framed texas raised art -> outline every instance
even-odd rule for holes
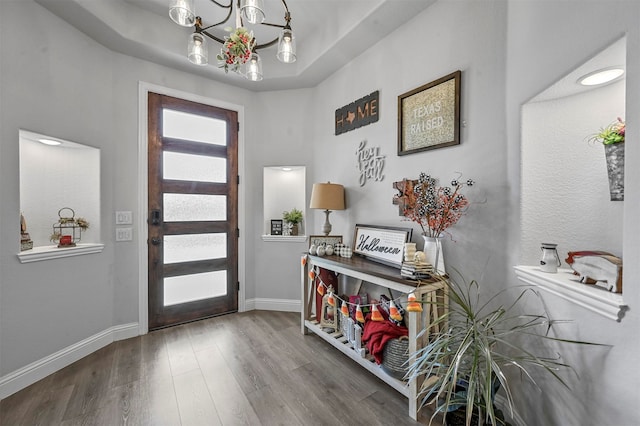
[[[403,94],[398,97],[398,155],[404,155],[432,149],[460,144],[460,90],[461,70],[455,72]]]
[[[353,252],[369,259],[375,261],[399,268],[402,267],[404,244],[411,240],[412,228],[407,228],[356,224],[353,243]]]

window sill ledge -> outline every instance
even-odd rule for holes
[[[537,286],[542,289],[566,300],[572,303],[583,307],[607,318],[620,322],[629,307],[624,303],[622,294],[612,293],[596,286],[579,283],[577,278],[571,269],[559,269],[557,274],[541,272],[537,266],[520,266],[514,267],[517,278],[527,284]]]
[[[266,242],[304,242],[308,240],[306,235],[291,236],[269,235],[262,235],[262,240]]]
[[[89,243],[85,244],[79,244],[75,247],[59,248],[55,245],[49,246],[41,246],[21,252],[16,255],[21,263],[29,263],[67,257],[77,256],[95,253],[101,253],[104,249],[104,244],[98,243]]]

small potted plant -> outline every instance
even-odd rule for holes
[[[283,220],[285,221],[288,228],[290,227],[289,235],[298,235],[299,228],[298,224],[302,222],[303,216],[302,211],[294,208],[289,211],[283,211]]]
[[[506,306],[496,303],[505,299],[507,288],[485,301],[480,303],[478,282],[459,284],[448,278],[445,282],[450,303],[445,306],[443,301],[433,302],[432,308],[444,313],[418,336],[429,332],[429,344],[409,356],[407,377],[411,380],[425,377],[419,389],[417,402],[419,407],[430,406],[433,410],[432,422],[437,416],[444,416],[446,425],[506,425],[502,414],[494,405],[495,394],[501,389],[505,394],[509,410],[513,416],[514,409],[512,393],[513,389],[509,384],[507,370],[518,372],[537,386],[532,373],[534,369],[548,372],[567,388],[567,384],[558,373],[559,369],[572,368],[561,360],[560,354],[544,355],[536,354],[529,348],[547,339],[555,342],[594,345],[587,342],[552,337],[548,333],[558,321],[551,320],[540,303],[541,313],[523,314],[519,303],[525,301],[530,302],[528,295],[537,300],[538,295],[531,287],[520,288],[518,296]],[[518,337],[525,338],[533,344],[525,347],[518,343]]]
[[[604,144],[606,162],[609,181],[610,197],[611,201],[624,201],[624,147],[626,127],[625,123],[619,116],[616,121],[605,127],[589,138],[589,142],[596,142]]]

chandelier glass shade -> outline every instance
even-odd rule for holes
[[[263,79],[262,62],[257,50],[270,47],[277,43],[276,58],[284,63],[292,63],[296,61],[296,49],[295,38],[290,24],[291,16],[285,0],[280,0],[285,12],[283,24],[276,24],[265,22],[264,0],[228,0],[229,4],[223,4],[216,0],[209,0],[214,5],[226,11],[226,17],[219,22],[205,26],[201,17],[196,15],[194,7],[194,0],[170,0],[169,14],[171,19],[179,25],[186,27],[194,27],[194,32],[190,35],[188,43],[188,60],[197,65],[208,65],[208,47],[207,38],[221,44],[221,51],[216,57],[218,61],[218,67],[244,74],[246,78],[252,81],[259,81]],[[280,28],[279,36],[267,42],[258,43],[251,30],[244,27],[244,23]],[[229,31],[229,35],[223,38],[213,34],[210,29],[227,24],[225,30]],[[233,16],[235,11],[235,29],[228,25]]]
[[[285,27],[282,30],[279,37],[278,46],[277,57],[281,62],[286,63],[292,63],[296,61],[296,53],[295,38],[293,37],[293,33],[290,28]]]
[[[245,74],[246,78],[252,81],[259,81],[263,79],[262,65],[262,61],[259,55],[255,52],[251,54],[250,60],[246,62],[246,69]]]
[[[194,25],[196,16],[195,16],[193,4],[193,0],[172,0],[169,11],[170,16],[173,21],[181,26],[190,27]]]
[[[208,56],[207,41],[205,37],[200,33],[195,32],[190,35],[188,46],[188,57],[189,61],[195,64],[200,65],[207,65],[208,61]]]
[[[242,0],[240,7],[243,16],[249,23],[254,24],[260,24],[264,22],[265,17],[263,0]]]

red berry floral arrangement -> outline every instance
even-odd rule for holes
[[[249,60],[256,42],[252,32],[243,27],[239,27],[235,29],[227,28],[231,35],[225,37],[225,41],[221,50],[220,54],[216,55],[219,62],[219,68],[224,68],[226,73],[230,69],[235,72],[240,72],[240,67]]]
[[[407,185],[405,192],[407,199],[403,214],[406,218],[419,224],[425,236],[432,237],[439,237],[446,233],[448,228],[456,224],[465,212],[469,204],[468,200],[461,192],[464,186],[473,186],[474,181],[469,179],[464,182],[460,180],[461,176],[451,181],[451,187],[436,186],[437,179],[425,173],[420,173],[418,181],[413,181],[413,185]]]

